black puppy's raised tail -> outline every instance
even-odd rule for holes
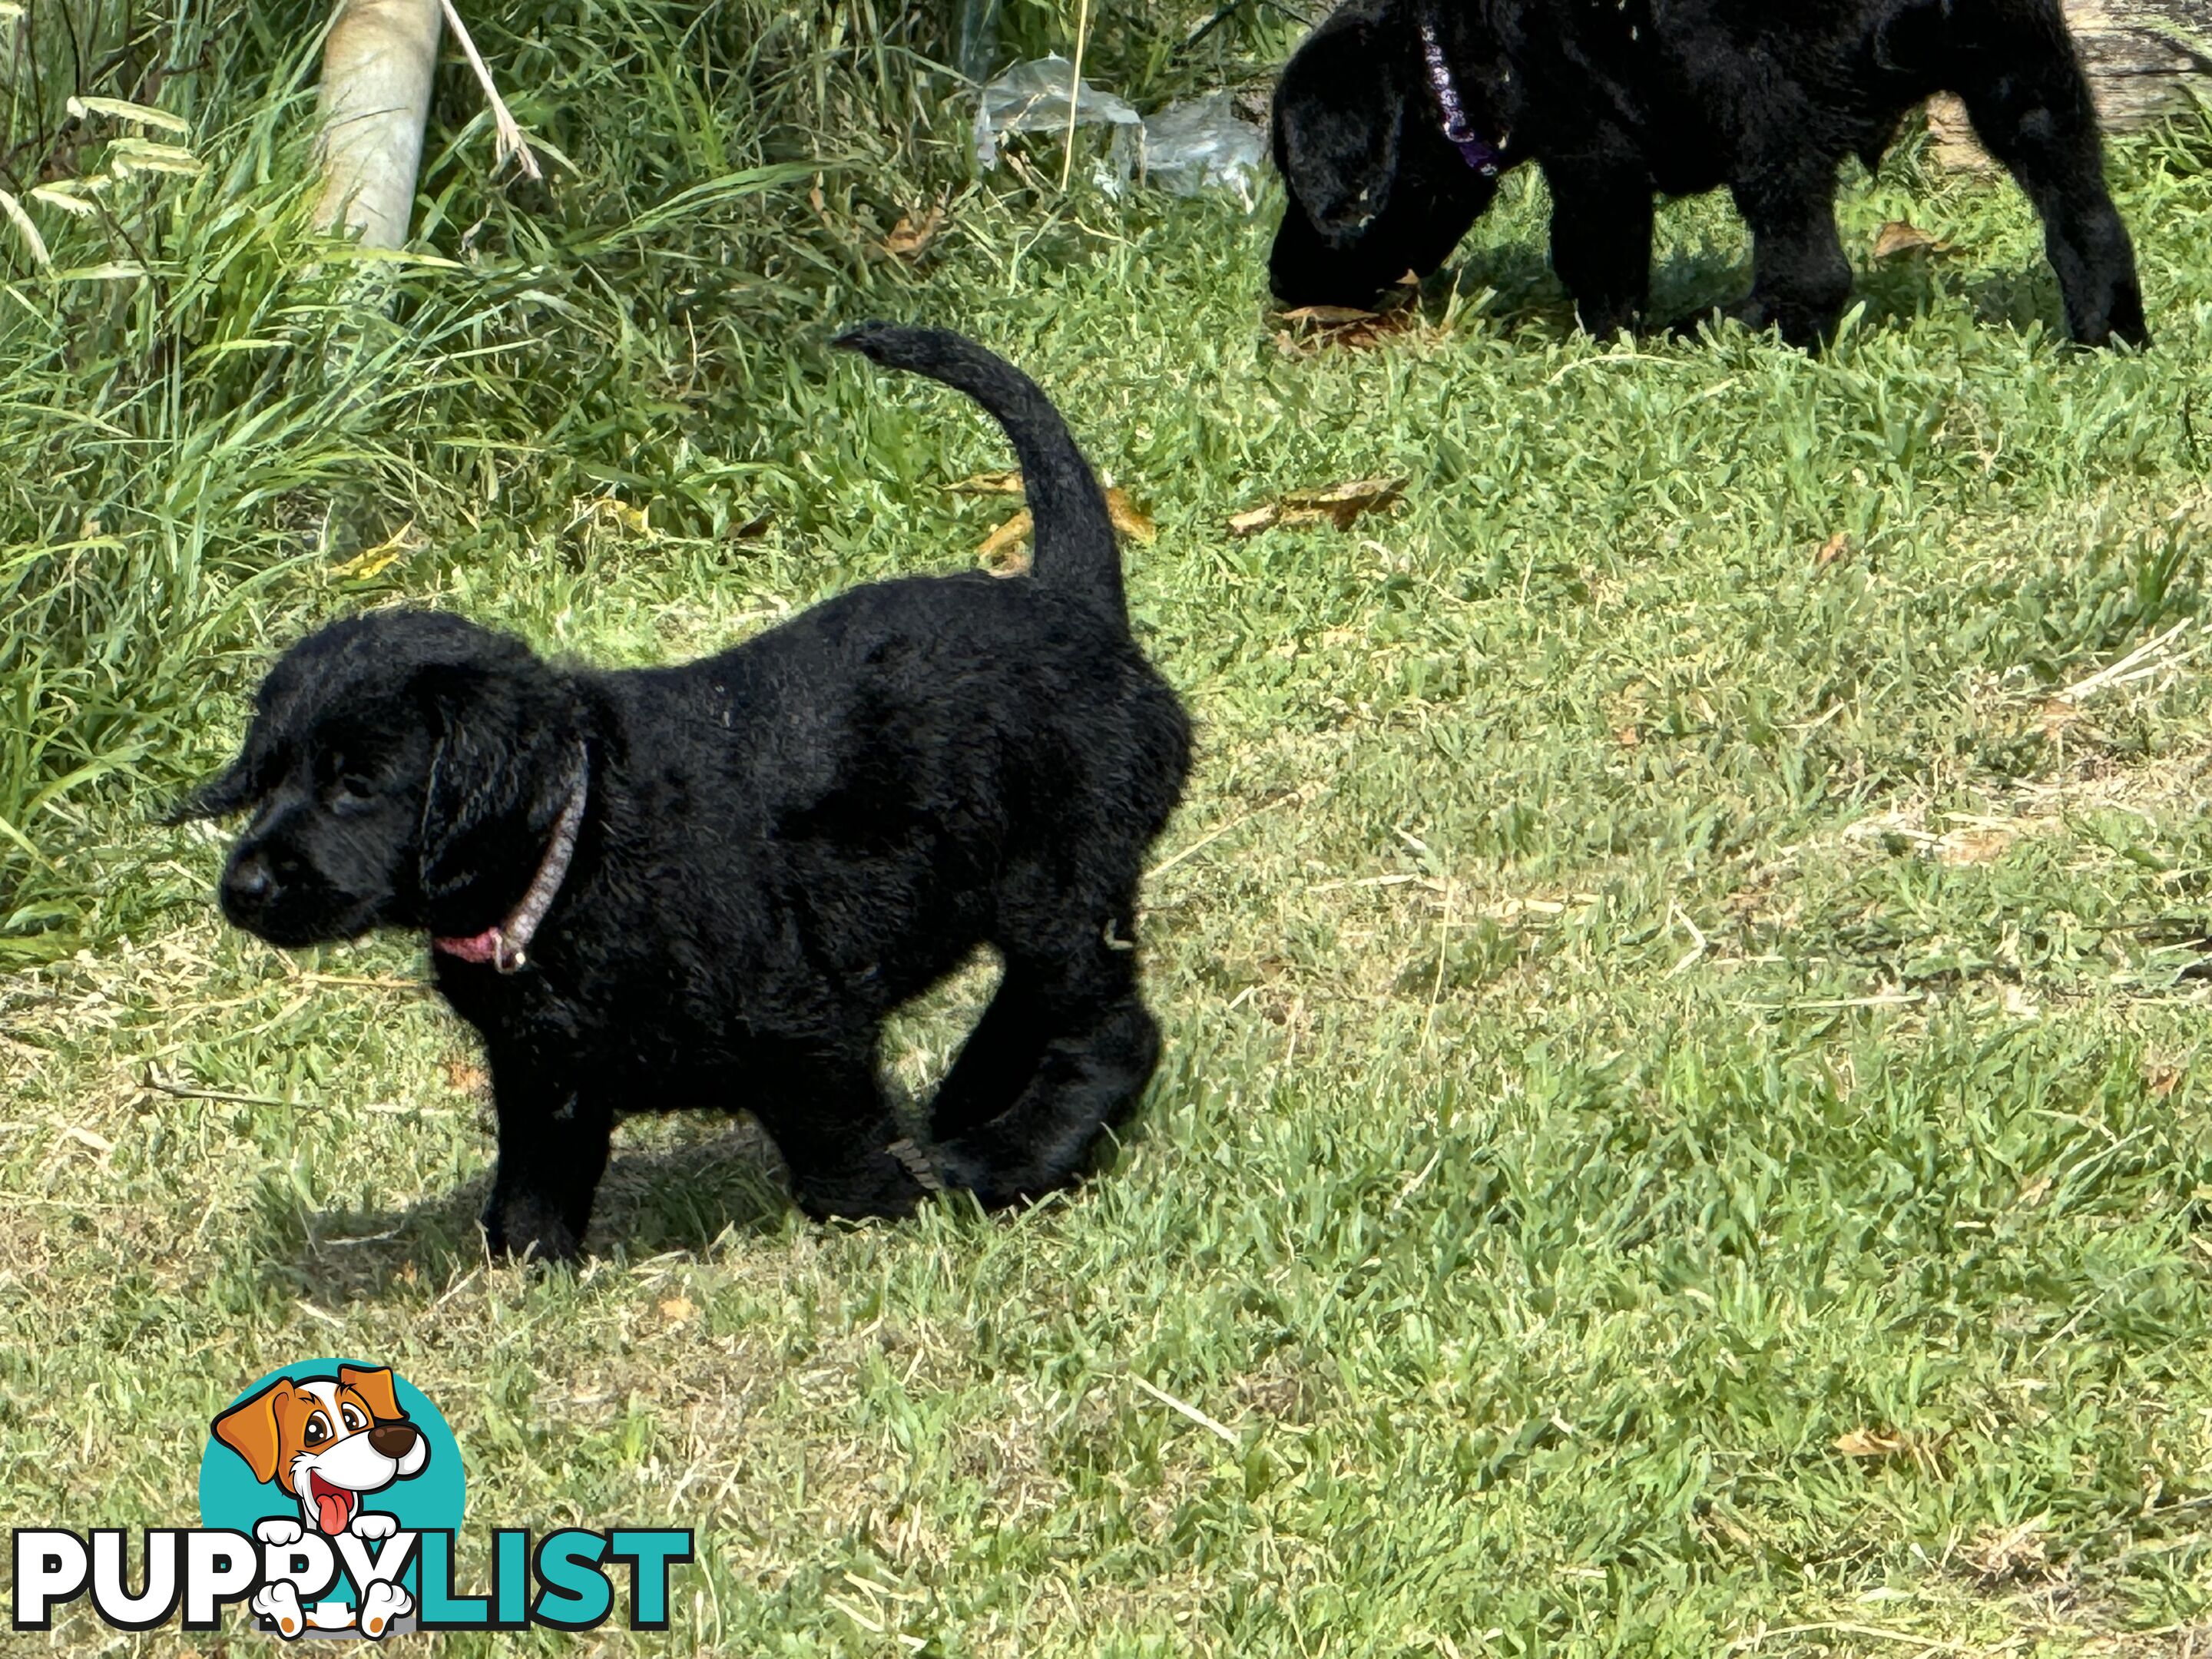
[[[1020,463],[1033,528],[1032,574],[1038,583],[1091,599],[1118,617],[1126,617],[1120,557],[1104,495],[1088,462],[1053,403],[1033,380],[994,354],[955,331],[870,321],[845,333],[834,343],[881,364],[929,376],[967,394],[997,420],[1010,438]]]

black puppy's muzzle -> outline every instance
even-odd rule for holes
[[[289,949],[349,939],[366,931],[375,921],[374,904],[334,882],[279,836],[246,841],[234,850],[220,883],[218,896],[222,913],[231,924],[277,947]]]

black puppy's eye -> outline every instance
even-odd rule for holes
[[[334,758],[322,766],[324,795],[326,801],[333,809],[343,810],[368,802],[376,793],[374,779],[370,774],[343,760]]]

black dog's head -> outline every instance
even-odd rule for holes
[[[1285,66],[1277,86],[1271,114],[1276,163],[1291,197],[1291,211],[1302,211],[1328,247],[1348,249],[1388,204],[1395,177],[1408,91],[1407,52],[1386,4],[1356,0],[1326,20]]]
[[[331,623],[289,649],[263,682],[242,752],[230,768],[177,806],[171,821],[251,812],[221,880],[221,908],[233,924],[284,948],[352,938],[382,925],[429,926],[440,932],[467,933],[494,924],[526,888],[565,796],[577,733],[573,695],[564,679],[517,641],[446,614],[396,611]]]
[[[1286,64],[1278,82],[1272,110],[1273,153],[1290,198],[1270,261],[1271,288],[1285,305],[1365,305],[1410,269],[1424,275],[1441,263],[1495,193],[1494,179],[1476,171],[1443,136],[1442,113],[1429,85],[1415,9],[1395,0],[1351,0],[1322,23]],[[1471,76],[1454,83],[1464,105],[1481,105],[1488,76]],[[1453,27],[1450,45],[1462,58],[1473,26],[1462,19]],[[1468,107],[1480,126],[1486,111]]]

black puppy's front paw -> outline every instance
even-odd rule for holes
[[[480,1218],[490,1255],[521,1261],[536,1261],[550,1264],[573,1262],[580,1254],[579,1231],[548,1200],[533,1194],[495,1194],[488,1202]]]

